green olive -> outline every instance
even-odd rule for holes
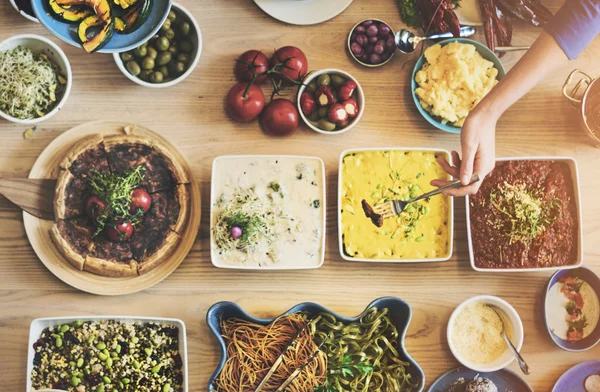
[[[163,80],[163,74],[160,72],[153,72],[150,77],[150,81],[153,83],[161,83]]]
[[[130,52],[124,52],[120,54],[120,56],[122,61],[127,62],[133,59],[133,54]]]
[[[156,64],[160,66],[168,64],[171,60],[172,59],[172,55],[171,53],[167,51],[164,51],[159,53],[156,59]]]
[[[320,119],[318,111],[315,110],[315,111],[308,116],[308,118],[311,122],[315,122],[316,123]]]
[[[191,53],[193,49],[193,47],[190,41],[181,41],[179,45],[180,50],[183,52],[187,53]]]
[[[169,47],[168,52],[174,55],[178,53],[178,49],[176,45],[174,44]]]
[[[331,84],[336,87],[340,87],[342,84],[346,82],[346,79],[340,75],[336,74],[332,74],[330,77],[331,81]]]
[[[177,55],[177,61],[185,63],[188,63],[190,59],[188,54],[182,53]]]
[[[158,52],[154,47],[150,46],[147,49],[147,57],[149,57],[153,59],[156,59]]]
[[[167,29],[164,33],[164,37],[171,40],[172,39],[175,37],[175,33],[173,29]]]
[[[126,63],[126,68],[133,76],[137,76],[140,74],[141,70],[139,65],[135,60],[131,60]]]
[[[191,28],[190,24],[187,22],[183,22],[179,27],[179,29],[181,33],[184,37],[189,35]]]
[[[149,57],[145,57],[142,62],[142,68],[146,70],[150,70],[154,68],[155,64],[155,60]]]
[[[320,86],[329,86],[331,83],[331,79],[329,75],[327,74],[323,74],[319,76],[317,80],[317,84]]]
[[[170,45],[168,38],[164,37],[159,37],[156,41],[155,46],[158,51],[164,51],[169,49]]]
[[[160,30],[164,32],[165,31],[171,28],[172,21],[170,20],[172,19],[166,19],[162,26],[161,26]]]
[[[338,130],[344,129],[345,128],[349,125],[349,121],[345,121],[344,123],[338,124],[336,126]]]
[[[176,20],[176,16],[177,16],[175,12],[172,10],[171,9],[168,15],[168,19],[172,21],[172,22]]]
[[[133,50],[136,57],[141,58],[145,57],[147,54],[147,47],[145,46],[141,46]]]
[[[315,81],[312,81],[309,85],[308,83],[307,89],[309,92],[314,93],[318,87]]]
[[[144,81],[148,81],[150,77],[151,73],[152,75],[152,70],[143,70],[138,76],[140,79]]]
[[[168,78],[169,76],[169,71],[167,66],[165,65],[162,66],[158,68],[158,72],[160,72],[163,76],[164,78]]]
[[[175,65],[176,74],[180,74],[184,72],[185,72],[186,68],[185,64],[181,62],[176,62]]]
[[[326,131],[334,131],[336,128],[336,124],[331,122],[324,118],[323,118],[319,120],[318,125],[319,128]]]
[[[319,118],[327,118],[328,116],[328,111],[329,111],[327,107],[322,107],[317,110]]]

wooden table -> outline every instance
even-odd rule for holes
[[[214,302],[232,300],[257,316],[275,316],[298,302],[314,301],[346,315],[357,315],[372,299],[388,295],[399,296],[410,303],[414,312],[406,343],[408,351],[426,372],[427,385],[458,364],[449,351],[446,340],[446,325],[451,312],[461,301],[478,294],[497,295],[509,301],[521,315],[525,329],[524,355],[534,372],[526,378],[535,391],[550,391],[557,378],[572,365],[600,357],[600,346],[583,353],[568,353],[553,344],[544,327],[542,295],[550,273],[496,274],[475,273],[469,266],[463,200],[456,200],[455,250],[451,261],[437,264],[365,264],[344,262],[338,254],[336,215],[337,166],[340,152],[347,148],[385,146],[413,146],[458,149],[460,138],[431,128],[418,113],[410,97],[409,82],[414,58],[397,55],[389,65],[379,69],[365,69],[352,62],[343,48],[348,31],[356,22],[369,16],[382,18],[395,27],[402,26],[394,0],[357,0],[340,16],[321,25],[306,27],[288,26],[265,15],[251,0],[181,0],[195,15],[203,32],[204,50],[198,67],[185,82],[165,90],[146,89],[130,82],[118,70],[111,55],[90,55],[54,39],[65,51],[73,66],[74,84],[69,101],[57,116],[40,125],[30,141],[21,136],[26,127],[0,121],[0,175],[4,177],[25,177],[42,150],[62,132],[85,121],[115,119],[141,123],[168,137],[187,155],[202,186],[203,210],[201,230],[192,251],[176,272],[160,284],[145,291],[122,297],[101,297],[77,291],[55,278],[36,257],[24,232],[21,213],[4,199],[0,200],[0,369],[1,391],[21,391],[25,388],[28,327],[31,320],[38,317],[92,314],[124,314],[183,318],[188,328],[190,391],[204,391],[219,358],[216,343],[204,322],[206,311]],[[210,262],[208,201],[212,160],[218,155],[251,153],[314,154],[324,159],[327,170],[328,212],[326,264],[319,270],[293,272],[238,272],[214,268]],[[263,135],[257,122],[245,125],[230,122],[223,109],[224,97],[233,82],[234,58],[251,47],[268,51],[283,45],[297,45],[307,53],[311,70],[328,67],[345,69],[359,79],[366,93],[366,112],[358,127],[341,137],[322,136],[304,128],[288,139],[274,139]],[[585,264],[600,273],[600,209],[595,192],[600,189],[600,155],[578,127],[578,118],[559,91],[571,68],[580,68],[594,75],[600,74],[600,43],[598,39],[575,63],[551,76],[506,113],[497,127],[497,156],[568,155],[576,157],[580,169],[584,222]],[[52,37],[43,28],[16,15],[6,0],[0,3],[0,40],[18,33],[34,33]],[[540,31],[521,24],[515,31],[514,45],[530,44]],[[519,54],[508,54],[503,61],[509,68],[518,58]],[[554,12],[563,1],[545,0]]]

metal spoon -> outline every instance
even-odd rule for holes
[[[521,370],[525,375],[529,375],[530,371],[529,367],[523,358],[514,346],[508,336],[506,330],[504,320],[500,313],[501,309],[498,308],[494,305],[490,304],[486,304],[486,306],[490,307],[498,316],[501,321],[502,325],[502,331],[501,333],[511,351],[516,359]]]
[[[452,38],[453,34],[449,32],[438,34],[434,34],[427,37],[420,37],[415,35],[412,31],[406,29],[402,29],[395,33],[395,42],[396,46],[400,52],[407,54],[413,52],[421,41],[429,39]],[[475,33],[475,29],[471,26],[465,26],[460,28],[460,37],[466,37],[471,36]]]
[[[525,51],[530,49],[530,46],[510,46],[506,47],[497,47],[495,48],[495,52],[508,52],[521,51],[525,50]]]

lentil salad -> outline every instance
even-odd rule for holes
[[[110,320],[106,321],[77,321],[45,328],[38,339],[33,345],[34,352],[33,367],[31,374],[32,389],[54,388],[72,392],[84,392],[88,391],[105,392],[147,391],[158,392],[184,392],[184,377],[182,368],[183,362],[179,350],[179,330],[177,326],[166,323]]]

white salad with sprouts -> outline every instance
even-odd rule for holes
[[[212,258],[215,265],[225,267],[290,269],[315,268],[321,265],[323,257],[324,221],[324,177],[322,160],[315,158],[276,156],[249,156],[245,157],[223,157],[216,160],[214,165],[211,233],[212,243]]]
[[[63,96],[67,80],[61,75],[57,66],[43,53],[37,53],[23,46],[5,51],[0,51],[0,110],[5,113],[17,119],[33,119],[41,117],[53,110]]]

